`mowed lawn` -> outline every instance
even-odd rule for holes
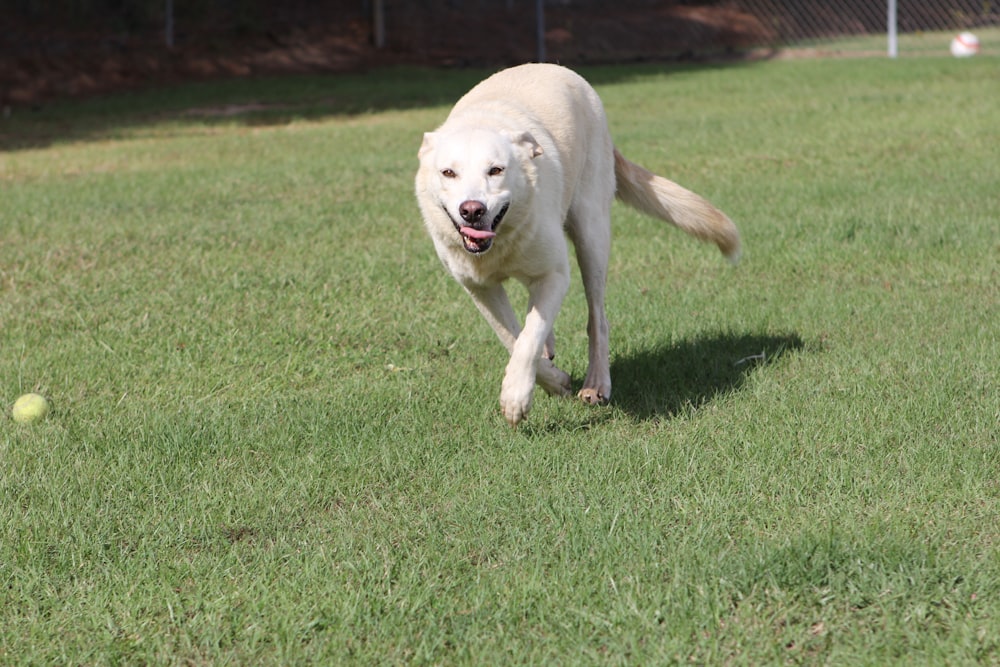
[[[627,157],[708,197],[735,220],[744,235],[745,260],[734,269],[712,248],[616,204],[608,302],[612,331],[613,401],[600,409],[539,394],[527,423],[511,430],[497,408],[505,353],[466,295],[442,270],[420,220],[411,185],[422,132],[441,123],[451,102],[488,71],[395,69],[354,76],[305,77],[190,85],[49,105],[0,119],[0,583],[0,664],[770,664],[953,665],[1000,662],[1000,312],[1000,69],[995,57],[776,61],[729,65],[605,67],[582,70],[605,100],[617,145]],[[559,362],[580,386],[586,366],[585,303],[576,279],[556,326]],[[48,396],[53,412],[38,425],[14,424],[9,405],[29,390]]]

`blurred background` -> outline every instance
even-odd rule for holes
[[[1000,51],[1000,0],[896,0],[836,0],[323,0],[0,0],[0,105],[32,105],[55,97],[76,96],[175,80],[300,72],[351,71],[391,64],[446,66],[501,66],[539,59],[571,65],[644,61],[887,54],[890,17],[895,16],[899,56],[947,55],[949,42],[958,31],[971,30],[979,37],[984,55]]]

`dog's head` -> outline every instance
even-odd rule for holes
[[[516,197],[527,191],[525,164],[542,153],[542,149],[528,132],[514,133],[475,128],[465,128],[425,133],[419,153],[421,169],[426,171],[427,187],[448,216],[467,252],[478,255],[489,250],[504,218]]]

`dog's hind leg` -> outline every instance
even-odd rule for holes
[[[597,192],[583,201],[576,202],[571,210],[567,230],[574,245],[583,282],[588,306],[588,323],[589,355],[587,375],[577,397],[590,404],[606,403],[611,397],[611,384],[609,354],[609,326],[606,317],[604,299],[610,251],[610,221],[611,193],[604,197]]]

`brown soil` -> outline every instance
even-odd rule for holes
[[[8,26],[8,34],[18,34],[18,44],[0,54],[0,104],[4,106],[33,106],[54,98],[80,96],[178,81],[290,73],[356,71],[396,64],[439,66],[502,66],[537,59],[535,18],[531,12],[506,10],[503,3],[492,3],[500,8],[476,12],[474,25],[467,13],[439,11],[430,16],[415,9],[400,8],[386,16],[386,42],[382,49],[373,46],[371,22],[355,10],[360,3],[349,2],[350,10],[335,11],[324,20],[283,24],[236,39],[231,31],[205,30],[180,35],[176,48],[167,49],[158,33],[137,39],[57,26]],[[737,56],[771,38],[766,28],[753,16],[725,7],[676,6],[666,2],[640,10],[608,12],[580,7],[547,9],[545,40],[548,61],[570,65]]]

